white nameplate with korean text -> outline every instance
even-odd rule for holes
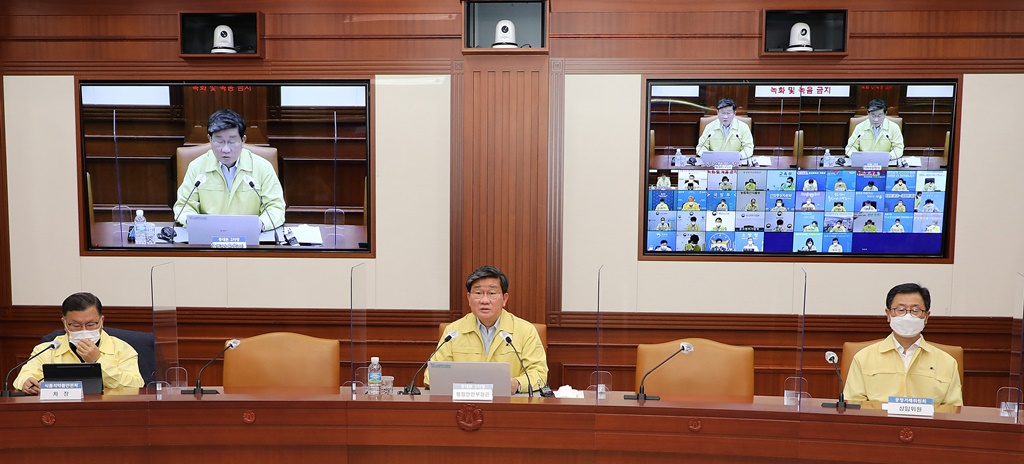
[[[39,399],[42,401],[59,401],[82,400],[84,396],[83,382],[79,381],[44,381],[40,383]]]
[[[467,384],[453,383],[452,401],[493,401],[493,384]]]
[[[889,402],[882,406],[887,410],[888,415],[903,416],[913,416],[934,417],[934,400],[930,398],[923,398],[903,397],[889,396]]]
[[[211,248],[247,248],[246,237],[228,237],[214,236],[211,241]]]

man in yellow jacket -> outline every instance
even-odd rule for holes
[[[231,110],[221,109],[213,113],[208,120],[208,136],[212,149],[192,161],[177,192],[177,198],[173,210],[180,224],[187,226],[188,216],[199,214],[258,215],[262,223],[262,230],[269,230],[282,226],[285,219],[285,205],[282,188],[273,167],[270,162],[244,148],[246,126],[243,117]],[[189,198],[189,194],[202,175],[206,179]],[[254,186],[245,183],[246,176],[252,177]]]
[[[735,101],[729,98],[722,98],[717,105],[717,119],[709,123],[705,128],[698,141],[696,148],[696,153],[699,157],[706,151],[720,151],[739,152],[741,159],[745,160],[752,157],[754,149],[753,137],[749,126],[742,121],[735,119],[735,113],[737,106]]]
[[[874,99],[867,104],[868,119],[857,125],[851,135],[845,148],[845,154],[848,158],[854,152],[889,152],[891,161],[903,157],[904,141],[900,127],[892,121],[886,118],[887,103],[881,99]]]
[[[928,343],[921,334],[928,320],[931,300],[928,289],[912,282],[895,286],[887,293],[885,313],[893,331],[886,339],[864,348],[854,356],[846,381],[844,392],[845,399],[852,402],[874,401],[887,402],[890,395],[932,399],[936,405],[963,406],[961,383],[957,361],[946,352]]]
[[[46,351],[24,365],[13,383],[14,388],[35,396],[40,392],[40,381],[43,377],[42,365],[56,363],[99,363],[101,367],[102,381],[105,388],[140,388],[144,386],[138,363],[138,354],[129,344],[106,333],[103,328],[102,304],[96,296],[90,293],[83,292],[70,295],[62,303],[62,319],[66,333],[55,338],[61,345],[56,349],[48,350],[50,343],[41,343],[33,349],[32,354]]]
[[[528,391],[527,374],[535,391],[547,384],[548,369],[544,347],[536,329],[531,323],[514,315],[505,309],[509,298],[507,277],[494,266],[482,266],[471,273],[466,281],[467,297],[471,313],[448,325],[444,330],[446,334],[454,330],[459,331],[459,336],[441,346],[430,361],[479,362],[509,362],[511,378],[510,388],[513,393]],[[497,335],[503,331],[511,335],[512,343],[519,353],[526,368],[525,373],[512,347]],[[424,383],[429,386],[429,368],[424,377]]]

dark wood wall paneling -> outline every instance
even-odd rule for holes
[[[994,0],[969,4],[951,0],[865,1],[851,6],[846,57],[759,56],[761,9],[820,9],[820,2],[808,0],[722,2],[709,0],[666,2],[658,0],[561,0],[550,3],[549,55],[518,57],[492,67],[489,56],[462,56],[460,1],[364,0],[349,2],[253,0],[243,8],[265,13],[265,60],[182,59],[178,55],[178,11],[238,11],[233,2],[188,0],[162,4],[116,1],[93,4],[62,0],[53,2],[3,2],[0,12],[5,28],[0,33],[0,70],[4,75],[72,74],[81,79],[216,79],[369,78],[376,74],[452,73],[452,305],[449,311],[374,311],[368,332],[370,348],[399,379],[409,377],[434,344],[437,323],[459,316],[465,306],[461,283],[471,268],[488,261],[504,267],[513,278],[513,309],[533,321],[548,317],[553,384],[583,385],[596,352],[592,315],[561,312],[560,133],[563,73],[639,73],[652,78],[890,77],[957,77],[967,72],[1021,72],[1024,68],[1024,8],[1018,0]],[[616,374],[615,388],[631,389],[634,344],[700,335],[757,347],[757,393],[779,394],[780,380],[794,370],[796,344],[788,342],[796,325],[785,316],[626,314],[602,331],[602,363]],[[341,316],[336,312],[325,318],[319,311],[188,308],[181,312],[182,357],[191,374],[229,338],[282,329],[331,337]],[[928,337],[967,348],[967,404],[993,404],[993,389],[1008,377],[1009,338],[1020,331],[1004,318],[933,318]],[[38,336],[58,326],[55,307],[11,307],[9,271],[0,272],[0,367],[7,369],[25,355]],[[844,340],[876,338],[887,332],[881,318],[834,318],[808,317],[807,353],[839,348]],[[805,370],[814,396],[832,396],[839,385],[822,361]],[[145,330],[148,312],[138,308],[108,308],[111,325]],[[11,269],[7,229],[0,231],[0,268]],[[508,123],[533,126],[530,137],[509,140]],[[0,213],[6,213],[6,176],[0,178]],[[258,314],[267,325],[239,325]],[[504,102],[532,105],[505,109]],[[518,143],[514,152],[499,144]],[[845,114],[834,120],[838,132]],[[219,372],[208,372],[215,384]]]

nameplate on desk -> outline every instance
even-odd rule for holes
[[[83,382],[79,381],[44,381],[40,383],[40,390],[39,399],[42,401],[55,401],[82,400],[84,396]]]
[[[930,398],[923,398],[903,397],[889,396],[889,402],[882,407],[887,410],[888,415],[905,416],[913,416],[934,417],[934,400]]]
[[[240,248],[247,248],[246,237],[225,237],[215,236],[211,238],[211,248],[229,248],[233,249]]]
[[[453,383],[452,398],[453,401],[493,401],[493,384],[467,384]]]
[[[878,171],[882,169],[882,165],[878,164],[864,164],[862,168],[863,170],[872,171]]]

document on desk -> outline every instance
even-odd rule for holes
[[[299,244],[318,245],[323,243],[321,232],[319,227],[306,224],[302,224],[295,226],[287,226],[278,230],[279,236],[282,232],[287,235],[290,234],[295,237]],[[274,231],[266,231],[261,233],[260,238],[261,242],[274,242]]]

